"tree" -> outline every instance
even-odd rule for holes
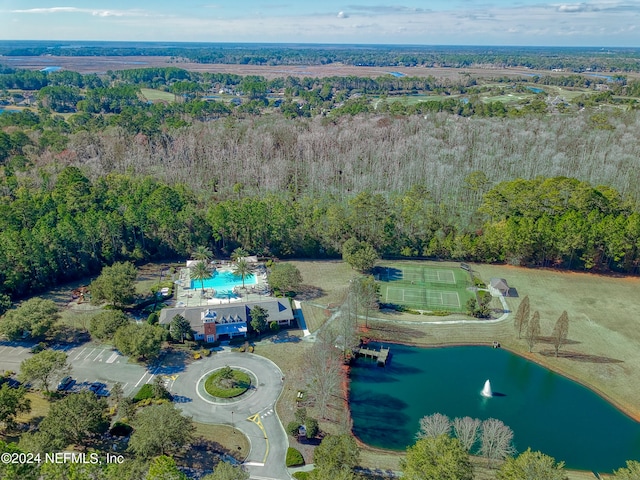
[[[270,287],[284,293],[291,291],[296,291],[302,282],[302,275],[296,266],[290,263],[279,263],[272,266],[270,269],[267,277]]]
[[[248,251],[241,247],[239,247],[234,250],[231,255],[231,260],[236,263],[241,259],[248,256],[249,255]]]
[[[0,462],[0,478],[10,480],[38,480],[42,478],[39,474],[39,464],[27,462],[4,462]],[[0,454],[8,453],[11,454],[23,454],[29,452],[37,453],[38,452],[30,449],[24,449],[18,446],[14,443],[7,443],[4,441],[0,440]]]
[[[318,408],[318,412],[320,416],[325,417],[327,410],[332,399],[338,396],[341,379],[341,370],[342,364],[338,351],[335,347],[335,336],[331,336],[331,332],[324,332],[311,347],[305,363],[305,376],[307,383],[309,397],[314,400],[315,404]]]
[[[140,357],[144,360],[154,359],[159,353],[165,336],[165,332],[164,328],[158,325],[149,325],[144,323],[140,325],[132,324],[119,328],[116,332],[114,338],[114,345],[117,350],[124,355],[135,357]]]
[[[173,340],[178,341],[178,340],[182,343],[184,343],[184,338],[192,332],[191,326],[189,322],[186,318],[178,314],[173,317],[169,327],[169,332]]]
[[[240,465],[233,465],[227,462],[221,461],[216,466],[213,473],[205,476],[201,480],[249,480],[250,476],[248,472]]]
[[[614,472],[613,478],[623,480],[636,480],[640,479],[640,462],[632,460],[626,462],[626,467],[620,468]]]
[[[11,308],[12,304],[11,298],[10,296],[3,293],[0,293],[0,317]]]
[[[124,397],[124,392],[122,384],[120,382],[116,382],[113,386],[110,391],[110,398],[116,406],[120,406],[119,405]]]
[[[326,435],[314,452],[314,463],[316,468],[314,472],[314,478],[323,479],[333,478],[343,472],[351,472],[359,460],[359,449],[352,435],[348,434],[342,434],[338,435]]]
[[[137,272],[133,264],[129,262],[117,262],[110,266],[103,267],[100,275],[90,284],[91,302],[98,304],[103,302],[107,302],[117,308],[122,308],[133,301],[135,293],[135,281],[137,276]]]
[[[193,279],[201,282],[201,288],[204,293],[204,281],[212,277],[212,273],[207,265],[204,261],[199,261],[191,268],[191,272],[190,274]]]
[[[196,248],[191,254],[192,258],[199,262],[209,262],[214,256],[212,252],[208,247],[200,245],[196,247]]]
[[[59,315],[57,305],[51,300],[47,300],[37,297],[35,297],[24,302],[16,309],[7,311],[5,315],[0,320],[0,333],[12,341],[22,339],[25,335],[34,338],[38,338],[44,336],[58,319]]]
[[[261,333],[267,330],[268,324],[268,319],[269,315],[267,310],[259,305],[255,305],[250,311],[251,320],[250,324],[253,329],[260,334]]]
[[[488,459],[489,466],[495,460],[503,459],[509,456],[514,452],[513,441],[513,431],[501,421],[496,419],[491,418],[482,422],[480,440],[481,438],[480,454]]]
[[[499,480],[567,480],[567,476],[564,471],[564,462],[556,463],[555,459],[538,451],[532,451],[529,447],[527,450],[516,457],[508,457],[502,465],[497,473],[496,478]]]
[[[556,322],[553,330],[552,337],[555,353],[556,359],[558,356],[559,350],[566,342],[568,337],[569,323],[569,318],[567,312],[563,311],[561,315]]]
[[[240,277],[242,280],[242,287],[245,288],[245,280],[251,273],[251,268],[249,264],[245,258],[241,258],[237,260],[237,261],[233,271],[233,275]]]
[[[82,445],[85,439],[91,436],[105,431],[108,427],[108,421],[105,413],[107,405],[105,400],[88,391],[84,391],[77,393],[71,393],[63,399],[52,404],[49,412],[39,425],[39,432],[50,438],[50,446],[56,449],[65,449],[69,444]]]
[[[473,480],[473,471],[468,454],[458,439],[443,434],[436,437],[421,438],[412,446],[408,447],[406,457],[400,461],[404,479],[411,480]]]
[[[319,426],[318,421],[314,418],[310,417],[306,417],[304,424],[306,431],[306,438],[311,439],[317,436],[319,432]]]
[[[0,387],[0,424],[9,429],[14,427],[15,423],[15,417],[20,414],[29,412],[31,409],[31,401],[26,396],[27,390],[22,386],[15,388],[10,387],[9,383],[5,382]]]
[[[134,429],[129,444],[129,449],[138,456],[147,458],[158,455],[163,455],[179,451],[192,440],[194,428],[191,417],[184,417],[176,407],[168,402],[163,404],[146,407],[137,412],[132,423]]]
[[[364,309],[365,323],[365,327],[368,327],[368,319],[371,311],[379,309],[379,299],[380,291],[378,283],[375,280],[373,276],[370,275],[356,278],[352,281],[352,286],[356,294],[358,303]]]
[[[99,340],[106,341],[112,340],[116,332],[119,328],[127,325],[130,323],[128,318],[125,313],[119,310],[105,310],[91,317],[89,324],[89,332],[92,337]]]
[[[537,342],[541,332],[540,325],[540,316],[538,311],[535,311],[528,325],[526,330],[525,335],[526,340],[529,347],[529,352],[532,352],[533,348]]]
[[[151,385],[153,397],[155,399],[171,399],[171,394],[167,389],[165,385],[164,380],[161,376],[155,376]]]
[[[188,477],[178,469],[174,459],[165,455],[161,455],[150,461],[149,470],[144,480],[187,480]]]
[[[453,427],[455,435],[467,452],[470,452],[478,439],[481,422],[479,419],[473,419],[469,416],[461,418],[455,418],[453,421]]]
[[[416,435],[417,438],[439,437],[441,435],[449,435],[451,431],[452,423],[450,419],[445,415],[438,413],[422,417],[419,422],[420,426],[418,433]]]
[[[525,296],[520,303],[514,319],[514,326],[519,338],[521,338],[522,333],[523,329],[526,333],[527,326],[529,322],[530,310],[530,306],[529,297]]]
[[[60,351],[48,350],[44,350],[23,361],[20,366],[20,379],[24,382],[33,382],[41,386],[48,394],[49,390],[49,385],[52,379],[57,376],[62,376],[70,371],[70,367],[67,363],[67,353]]]
[[[379,257],[373,246],[372,246],[366,242],[361,242],[352,237],[343,243],[342,248],[342,254],[343,260],[349,264],[353,268],[363,273],[369,272],[374,266]]]

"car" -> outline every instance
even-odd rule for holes
[[[60,382],[58,385],[57,390],[61,391],[66,390],[70,387],[73,382],[73,378],[70,376],[65,376]]]
[[[103,383],[97,382],[95,382],[90,384],[88,388],[89,390],[90,391],[94,393],[98,396],[108,396],[108,394],[106,390],[102,390],[107,386]]]

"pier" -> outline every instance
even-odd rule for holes
[[[371,358],[377,361],[378,365],[385,366],[388,360],[390,353],[390,349],[382,347],[380,350],[376,350],[370,349],[366,347],[362,347],[354,349],[354,353],[359,357]]]

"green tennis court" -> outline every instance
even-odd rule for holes
[[[469,276],[465,270],[458,268],[441,268],[423,265],[389,264],[377,266],[373,274],[380,284],[381,302],[391,304],[400,305],[420,310],[442,310],[456,312],[466,312],[466,302],[475,294],[466,288],[472,285]]]

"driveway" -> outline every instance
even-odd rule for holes
[[[245,464],[254,480],[282,480],[291,478],[285,466],[286,453],[288,446],[287,436],[275,412],[275,404],[282,390],[282,372],[274,363],[267,359],[254,354],[223,351],[189,364],[169,356],[165,361],[148,367],[128,362],[128,358],[124,357],[108,346],[89,343],[80,345],[59,345],[52,348],[67,352],[69,363],[72,367],[71,374],[75,382],[70,390],[79,390],[94,382],[105,383],[105,393],[116,381],[122,384],[126,395],[134,394],[145,383],[151,383],[156,375],[161,375],[167,387],[174,396],[177,406],[196,421],[202,423],[232,425],[248,437],[252,446]],[[205,393],[202,386],[207,373],[227,365],[250,371],[256,384],[238,399],[225,402],[217,402]],[[31,356],[30,349],[33,343],[0,341],[0,370],[19,371],[20,363]]]
[[[170,384],[170,391],[179,401],[175,404],[196,421],[202,423],[232,425],[246,435],[251,443],[250,453],[245,463],[253,479],[260,480],[282,480],[290,478],[285,465],[285,460],[288,443],[287,436],[275,411],[275,404],[282,390],[282,372],[274,363],[269,360],[254,354],[223,351],[192,363]],[[249,371],[252,377],[252,387],[240,397],[228,401],[216,400],[204,392],[203,382],[209,372],[227,366]]]

